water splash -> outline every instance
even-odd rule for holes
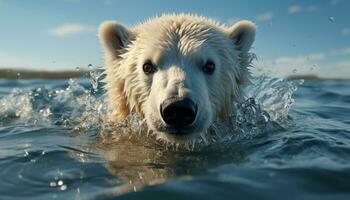
[[[52,114],[50,108],[43,106],[38,106],[34,104],[35,100],[40,98],[40,94],[42,90],[40,87],[34,90],[27,93],[19,89],[14,89],[10,95],[6,96],[0,100],[0,105],[2,109],[0,111],[0,122],[8,122],[12,119],[18,119],[23,122],[28,123],[46,122],[48,121],[48,117]],[[45,98],[44,98],[39,101],[45,101]]]
[[[93,94],[94,93],[98,92],[99,84],[102,77],[103,73],[100,72],[102,71],[96,70],[95,71],[92,64],[89,64],[88,67],[90,70],[89,75],[89,79],[91,86]]]
[[[34,124],[59,125],[76,130],[98,129],[103,128],[107,121],[106,112],[106,104],[103,97],[99,97],[93,94],[95,90],[90,91],[77,82],[77,80],[69,79],[67,88],[50,90],[43,87],[33,89],[29,91],[26,91],[15,89],[8,95],[0,99],[0,104],[2,108],[0,112],[0,123],[13,123]]]
[[[146,137],[153,137],[154,135],[147,127],[144,119],[136,114],[132,114],[119,124],[111,124],[108,119],[106,103],[104,97],[100,92],[102,90],[100,84],[101,72],[97,70],[89,72],[90,87],[84,86],[74,79],[69,79],[67,87],[59,89],[50,90],[43,87],[37,88],[27,91],[15,89],[8,95],[0,99],[0,104],[2,108],[0,111],[0,124],[14,123],[37,124],[47,124],[67,127],[77,132],[95,131],[102,133],[116,133],[115,137],[129,135],[131,137],[135,135],[142,135]],[[225,124],[218,122],[213,123],[209,131],[192,140],[185,144],[187,149],[192,149],[214,143],[251,138],[274,129],[276,123],[281,127],[288,127],[288,113],[290,108],[294,101],[292,97],[298,86],[303,81],[298,81],[294,82],[266,76],[257,76],[252,81],[252,85],[246,88],[247,97],[245,101],[236,103],[236,114],[230,118],[230,127]],[[162,141],[161,143],[167,147],[179,148],[179,144],[172,144]]]
[[[282,124],[288,119],[287,117],[290,109],[294,101],[292,96],[297,89],[299,85],[303,84],[303,80],[295,81],[289,81],[279,78],[273,78],[264,75],[253,78],[252,83],[246,90],[247,96],[252,99],[260,106],[262,110],[268,113],[272,121],[276,121]]]

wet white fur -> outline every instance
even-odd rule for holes
[[[241,88],[245,83],[249,82],[249,68],[251,61],[250,49],[255,37],[255,25],[249,21],[240,21],[229,27],[207,18],[185,14],[171,14],[150,19],[132,28],[127,28],[114,21],[107,21],[101,24],[99,31],[99,36],[105,56],[106,88],[111,120],[115,122],[122,121],[129,113],[136,112],[145,117],[149,128],[158,134],[161,138],[174,142],[186,140],[191,137],[177,137],[160,131],[166,126],[161,117],[159,109],[162,102],[172,96],[190,96],[198,105],[198,114],[195,124],[196,128],[191,136],[207,131],[213,121],[218,120],[223,121],[235,112],[233,103],[240,100],[243,94]],[[151,60],[158,68],[157,72],[152,75],[144,74],[142,67],[146,60]],[[217,65],[214,74],[210,75],[203,73],[202,67],[209,58]]]

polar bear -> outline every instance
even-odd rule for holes
[[[207,18],[188,14],[169,14],[147,20],[143,23],[131,28],[127,28],[114,21],[106,21],[101,24],[99,30],[99,37],[104,53],[107,99],[110,112],[110,119],[114,122],[119,122],[123,120],[131,113],[137,113],[146,119],[148,128],[161,138],[167,141],[178,143],[184,142],[210,130],[212,123],[216,121],[227,121],[235,112],[234,103],[240,101],[243,95],[242,88],[249,80],[250,76],[249,69],[253,55],[249,52],[254,41],[256,29],[254,23],[245,20],[240,21],[229,27]]]

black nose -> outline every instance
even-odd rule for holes
[[[197,108],[195,104],[192,100],[188,98],[177,100],[179,99],[171,99],[165,100],[161,106],[161,114],[163,119],[166,123],[167,124],[175,127],[176,128],[181,128],[189,125],[193,123],[196,117],[197,113]]]

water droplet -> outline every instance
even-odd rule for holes
[[[21,73],[18,73],[16,74],[18,78],[21,76]]]
[[[293,69],[293,71],[291,72],[296,73],[297,71],[297,69]]]
[[[60,191],[61,190],[63,191],[67,189],[67,185],[63,185],[60,187]]]
[[[51,181],[49,185],[51,186],[49,187],[56,187],[57,186],[56,182],[52,181],[52,183]]]
[[[63,185],[63,181],[61,180],[60,179],[57,183],[58,186],[62,186]]]
[[[329,21],[333,22],[334,21],[334,17],[332,16],[331,16],[327,19],[329,19]]]
[[[89,72],[90,78],[90,82],[92,86],[93,91],[94,93],[98,91],[99,81],[100,78],[102,74],[98,71],[96,70],[91,71]]]
[[[78,65],[76,68],[76,71],[79,71],[80,69],[80,67]]]

